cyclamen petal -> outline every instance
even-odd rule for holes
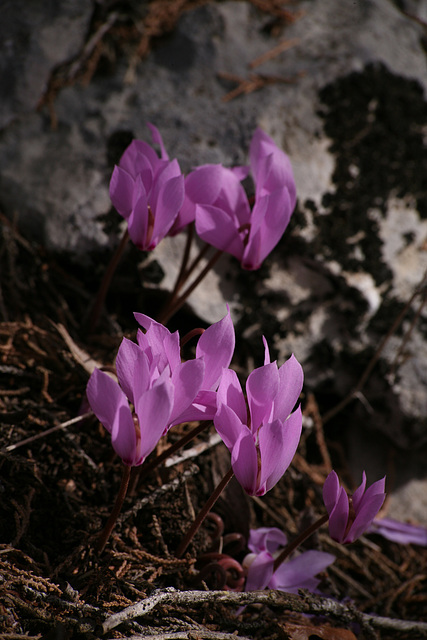
[[[250,530],[248,545],[248,548],[254,553],[258,553],[265,550],[272,554],[281,546],[287,546],[287,536],[279,529],[275,527],[262,527],[260,528]]]
[[[273,575],[268,584],[269,588],[273,589],[277,589],[285,592],[298,594],[299,589],[307,589],[312,592],[316,592],[320,580],[314,576],[322,572],[332,564],[336,558],[331,554],[319,551],[309,550],[281,564]]]
[[[228,367],[231,361],[234,352],[235,344],[235,334],[229,308],[227,306],[227,314],[219,321],[213,324],[200,336],[196,349],[196,358],[204,357],[205,366],[205,375],[203,383],[203,389],[208,390],[217,389],[223,369]]]

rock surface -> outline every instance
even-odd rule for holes
[[[91,13],[87,3],[61,3],[56,14],[43,18],[39,36],[32,32],[21,47],[20,33],[27,34],[30,21],[20,23],[19,2],[7,5],[11,21],[17,20],[16,40],[2,41],[9,60],[18,46],[20,54],[13,66],[2,66],[0,92],[4,95],[0,144],[1,204],[7,214],[17,216],[20,229],[55,252],[67,252],[74,259],[89,266],[101,248],[112,248],[117,238],[109,234],[104,222],[109,210],[108,186],[114,145],[133,136],[150,140],[144,122],[151,121],[160,129],[170,155],[178,158],[184,172],[201,163],[245,164],[252,132],[260,125],[289,153],[294,167],[299,203],[286,235],[258,273],[242,273],[232,260],[225,259],[221,269],[189,300],[197,314],[209,323],[223,315],[225,301],[231,302],[239,333],[247,339],[247,360],[259,365],[262,357],[261,333],[266,335],[281,363],[293,351],[304,365],[307,389],[314,390],[325,413],[353,390],[379,344],[422,280],[427,267],[427,152],[425,142],[427,127],[427,60],[425,50],[425,3],[412,1],[402,5],[412,18],[390,0],[307,2],[291,6],[302,15],[275,39],[269,31],[271,19],[246,2],[228,2],[206,5],[184,13],[173,33],[156,44],[151,54],[134,69],[123,54],[108,74],[96,74],[87,86],[75,84],[60,91],[54,104],[58,128],[51,130],[48,111],[34,112],[51,70],[81,49]],[[427,310],[419,308],[420,295],[406,311],[404,321],[387,343],[378,362],[356,400],[326,425],[327,436],[345,435],[350,463],[357,481],[364,466],[373,480],[389,469],[390,456],[394,451],[397,492],[392,496],[390,509],[401,516],[412,486],[417,496],[412,510],[404,512],[427,522],[427,490],[419,491],[420,482],[426,487],[425,447],[427,440]],[[247,79],[252,72],[291,79],[292,83],[275,83],[225,103],[222,98],[235,86],[219,74],[226,72]],[[150,256],[168,276],[159,285],[171,288],[170,268],[176,268],[176,256],[171,248],[183,240],[167,240]],[[284,39],[297,39],[296,45],[251,71],[249,64]],[[404,448],[405,471],[396,460]],[[25,118],[12,117],[31,110]]]

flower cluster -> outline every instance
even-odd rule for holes
[[[186,421],[213,418],[216,411],[216,391],[222,369],[229,366],[234,350],[234,329],[229,312],[222,320],[208,328],[199,338],[194,359],[183,363],[180,356],[179,332],[170,333],[168,329],[147,316],[137,313],[135,318],[146,330],[145,334],[139,330],[137,336],[138,344],[124,338],[117,354],[116,365],[118,383],[107,374],[96,368],[87,384],[87,396],[91,407],[98,419],[111,434],[113,447],[125,464],[132,466],[140,465],[153,450],[160,438],[171,426]]]
[[[207,243],[236,257],[245,269],[257,269],[279,241],[288,224],[296,203],[296,191],[291,164],[287,155],[277,147],[271,138],[260,129],[256,130],[250,146],[250,162],[255,185],[255,201],[252,211],[241,181],[249,174],[249,168],[243,167],[226,168],[221,165],[208,164],[196,168],[184,179],[176,159],[170,161],[159,132],[153,125],[149,124],[153,141],[160,146],[161,157],[144,141],[134,140],[126,150],[114,170],[110,184],[110,197],[119,214],[127,220],[130,237],[136,246],[143,250],[153,250],[165,235],[174,235],[195,220],[197,234]]]

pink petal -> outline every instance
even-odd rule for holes
[[[261,472],[259,482],[260,488],[264,489],[264,493],[270,490],[281,478],[291,463],[297,449],[301,435],[302,425],[302,416],[300,406],[283,424],[279,419],[270,424],[262,427],[259,432],[259,447],[261,458]]]
[[[252,214],[250,235],[243,257],[242,264],[243,268],[250,269],[257,269],[272,250],[277,245],[288,225],[292,211],[290,203],[289,195],[286,189],[281,189],[257,199]]]
[[[149,370],[147,358],[139,346],[124,337],[119,348],[116,359],[116,369],[118,378],[120,385],[126,394],[129,400],[134,404],[134,397],[133,388],[135,376],[135,366],[138,361],[139,365],[144,373],[144,391],[149,385]]]
[[[262,527],[257,529],[252,529],[249,536],[248,547],[252,552],[257,553],[263,551],[267,551],[272,554],[281,546],[287,546],[287,537],[280,529],[273,527]]]
[[[364,470],[362,473],[362,481],[358,488],[355,491],[352,497],[353,505],[356,512],[361,504],[365,491],[367,478],[366,480],[366,474]]]
[[[120,166],[115,166],[110,182],[109,191],[111,202],[121,216],[122,215],[126,220],[131,213],[133,201],[134,184],[134,180],[131,175],[124,170]]]
[[[231,461],[232,467],[236,478],[246,492],[250,495],[255,495],[257,488],[258,462],[256,449],[252,434],[245,428],[245,432],[241,433],[232,450]],[[227,408],[224,405],[223,409]]]
[[[115,381],[109,376],[96,368],[90,378],[87,387],[87,395],[91,408],[99,420],[103,425],[111,434],[113,448],[126,464],[132,464],[133,457],[135,452],[136,438],[135,429],[132,416],[126,396]]]
[[[274,401],[273,419],[285,420],[293,409],[299,398],[302,389],[304,376],[303,375],[303,370],[300,364],[293,355],[279,368],[279,389]]]
[[[248,427],[243,423],[240,420],[231,408],[224,404],[219,406],[214,419],[214,424],[217,431],[218,432],[227,448],[232,451],[234,446],[242,434],[243,433],[250,433]]]
[[[132,211],[128,219],[128,227],[129,235],[133,243],[141,250],[147,250],[148,212],[148,205],[147,200],[144,194],[141,194],[140,198],[136,202]]]
[[[246,384],[247,397],[251,418],[251,429],[254,434],[262,423],[270,421],[272,406],[279,387],[279,376],[276,363],[271,363],[258,368],[252,371],[248,377]]]
[[[264,590],[270,581],[273,574],[274,562],[274,558],[267,551],[261,551],[249,566],[245,589],[245,591]]]
[[[201,390],[197,395],[193,402],[187,409],[171,422],[171,426],[186,422],[208,420],[213,420],[217,411],[217,407],[216,403],[217,395],[215,391],[205,391]]]
[[[210,205],[214,204],[221,190],[221,180],[223,173],[223,167],[219,164],[207,164],[199,167],[192,171],[185,179],[185,192],[190,201],[195,204],[205,204]]]
[[[272,577],[268,584],[269,587],[291,593],[298,593],[298,589],[306,588],[313,592],[319,583],[319,579],[315,579],[316,575],[322,572],[334,562],[336,558],[331,554],[313,550],[309,550],[290,560],[280,565]]]
[[[348,533],[345,540],[346,544],[352,542],[362,535],[367,530],[378,513],[384,502],[385,498],[385,493],[381,493],[379,494],[374,494],[368,497],[368,499],[364,500]]]
[[[205,367],[203,359],[198,359],[185,362],[176,367],[172,375],[171,380],[174,387],[174,401],[173,408],[171,413],[170,420],[172,422],[189,407],[196,397],[201,387],[203,380]]]
[[[158,129],[152,124],[147,122],[147,127],[150,129],[153,143],[159,145],[161,150],[161,158],[164,160],[169,160],[169,158],[165,148],[164,145],[162,137]]]
[[[196,349],[196,358],[204,356],[205,366],[205,376],[203,384],[203,388],[207,390],[217,389],[223,369],[228,367],[233,356],[235,344],[235,335],[233,323],[228,309],[227,315],[218,322],[211,325],[200,337]]]
[[[349,515],[349,501],[348,496],[343,487],[339,492],[338,500],[329,515],[329,531],[331,538],[339,542],[344,542],[345,534],[348,523]]]
[[[170,416],[173,404],[173,396],[174,392],[172,383],[168,378],[161,376],[153,387],[141,395],[136,402],[136,410],[139,420],[141,435],[139,450],[139,461],[135,464],[141,464],[144,460],[153,450],[166,429],[170,420]]]
[[[325,504],[326,509],[329,515],[330,515],[338,500],[340,493],[340,488],[338,476],[335,471],[331,471],[327,477],[324,483],[323,488],[323,500]]]
[[[182,204],[184,199],[184,176],[179,176],[169,180],[162,188],[159,193],[155,211],[153,233],[149,248],[152,249],[158,244],[161,239],[165,237],[171,228]]]
[[[241,423],[246,424],[247,420],[247,409],[244,396],[236,372],[230,369],[223,369],[220,383],[217,393],[218,397],[217,401],[218,407],[224,404],[231,408],[238,417]]]
[[[149,144],[144,141],[138,140],[133,140],[124,153],[120,161],[120,167],[126,171],[135,178],[140,175],[148,193],[151,188],[152,177],[160,161],[155,151]]]
[[[238,222],[223,210],[217,207],[209,205],[197,205],[195,221],[197,233],[202,240],[220,250],[226,251],[240,260],[244,251],[243,241],[238,232]]]

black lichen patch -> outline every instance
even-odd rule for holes
[[[335,193],[326,193],[322,204],[327,210],[327,215],[317,216],[316,222],[320,232],[312,247],[314,252],[335,260],[346,269],[352,271],[369,271],[378,285],[391,280],[391,271],[381,256],[381,242],[376,221],[369,216],[369,211],[375,209],[383,216],[386,212],[388,199],[393,195],[400,198],[411,194],[415,199],[420,217],[427,218],[427,151],[423,139],[427,124],[427,104],[424,99],[422,87],[418,82],[392,74],[384,65],[368,65],[363,72],[354,72],[325,87],[319,94],[324,107],[319,113],[324,120],[324,131],[332,141],[330,149],[336,161],[333,177]],[[348,239],[358,237],[357,242],[349,246]],[[360,250],[355,252],[355,244]]]

